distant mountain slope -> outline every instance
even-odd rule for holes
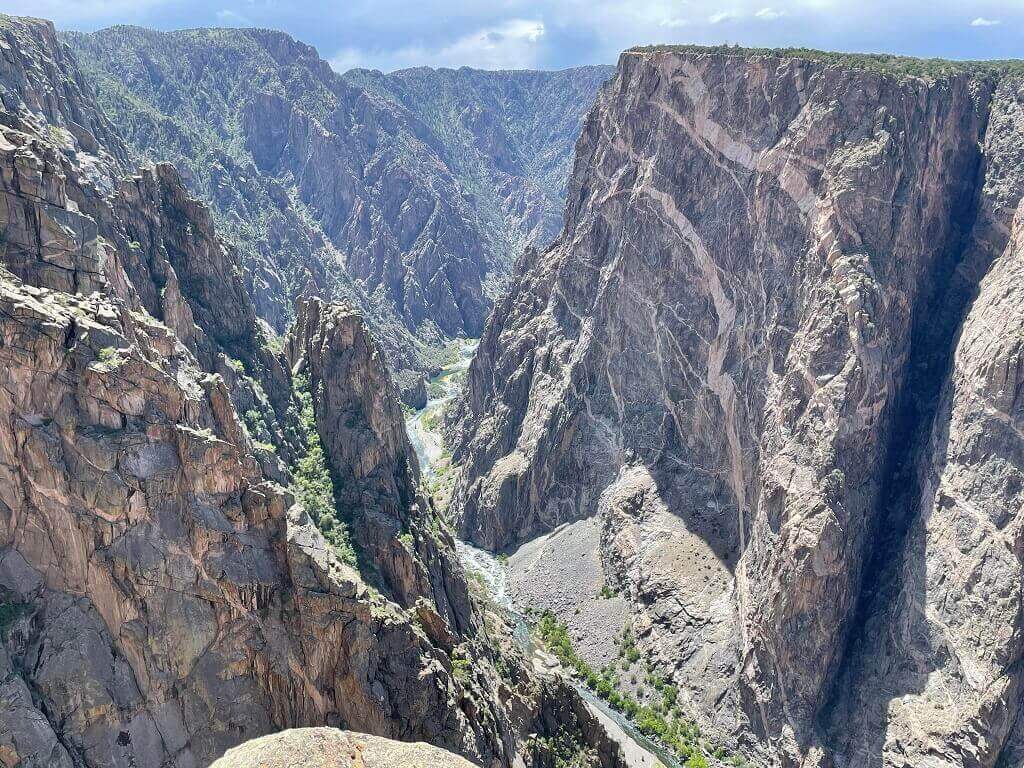
[[[393,367],[407,403],[423,398],[422,373],[437,366],[439,348],[451,337],[479,334],[491,303],[483,286],[505,273],[514,254],[533,237],[551,238],[558,228],[564,179],[579,125],[603,78],[600,67],[556,73],[495,73],[417,70],[387,76],[363,71],[340,76],[311,48],[282,33],[263,30],[198,29],[165,33],[130,27],[117,27],[90,34],[68,33],[64,35],[96,89],[99,102],[140,159],[171,161],[181,169],[191,190],[212,204],[220,229],[238,244],[259,315],[280,333],[290,320],[293,300],[299,295],[345,296],[363,308]],[[451,92],[466,93],[463,100],[449,98]]]
[[[529,243],[549,243],[561,229],[566,185],[572,169],[573,150],[585,115],[593,105],[597,91],[615,70],[610,66],[589,66],[554,72],[524,71],[491,72],[466,68],[437,70],[422,67],[385,74],[376,71],[352,70],[343,77],[408,109],[427,125],[436,143],[427,138],[473,197],[486,234],[494,238],[488,249],[495,259],[488,274],[503,276],[514,258]]]

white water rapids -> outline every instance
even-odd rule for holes
[[[445,455],[440,425],[443,409],[459,395],[463,379],[459,374],[468,368],[478,340],[461,340],[458,348],[459,358],[431,380],[428,390],[431,394],[425,406],[406,420],[406,428],[425,479],[430,480],[437,475],[438,465]],[[679,762],[644,736],[624,717],[572,678],[567,678],[572,683],[611,738],[621,745],[629,768],[681,768]],[[527,622],[516,610],[509,590],[507,565],[492,554],[462,541],[457,541],[457,552],[465,569],[479,574],[495,604],[507,612],[515,621],[516,637],[528,657],[536,656]]]

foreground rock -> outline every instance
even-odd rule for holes
[[[462,534],[491,549],[505,548],[576,518],[600,516],[605,577],[632,601],[640,647],[682,687],[691,714],[723,738],[750,746],[763,762],[785,764],[991,766],[1018,753],[1014,725],[1020,701],[1020,558],[1014,538],[1021,506],[1022,463],[1019,311],[1015,311],[1019,235],[1008,236],[1024,186],[1020,77],[962,69],[934,78],[897,75],[816,59],[653,49],[628,52],[584,127],[568,197],[565,232],[549,250],[525,255],[509,294],[496,305],[470,371],[468,393],[452,427],[456,463],[465,465],[455,495]]]
[[[214,762],[211,768],[428,768],[472,768],[472,763],[456,755],[423,743],[405,743],[364,734],[327,728],[308,728],[290,730],[250,741],[230,750],[220,759]]]

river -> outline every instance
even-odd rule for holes
[[[463,339],[456,342],[457,359],[443,368],[440,373],[432,378],[428,385],[428,399],[426,405],[406,419],[406,427],[410,442],[416,453],[423,476],[428,480],[434,477],[444,456],[444,450],[440,426],[443,411],[446,405],[457,396],[463,385],[464,373],[468,368],[478,344],[477,339]]]
[[[459,394],[464,381],[463,372],[467,370],[477,345],[477,340],[460,340],[457,347],[458,357],[431,380],[428,389],[429,397],[426,406],[408,417],[406,426],[410,441],[417,455],[423,477],[428,480],[436,476],[439,465],[446,459],[440,427],[444,408]],[[566,675],[608,733],[621,746],[629,768],[682,768],[681,764],[662,748],[645,737],[621,714],[615,711],[576,680]],[[492,554],[461,541],[457,541],[458,555],[465,568],[480,574],[495,604],[507,612],[514,621],[516,637],[528,658],[546,657],[549,672],[558,670],[555,660],[535,647],[528,624],[516,609],[510,597],[506,565]]]

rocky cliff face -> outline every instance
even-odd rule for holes
[[[360,316],[347,308],[329,307],[316,300],[302,301],[287,349],[293,372],[307,376],[316,422],[334,480],[338,506],[354,511],[348,522],[364,558],[377,568],[389,589],[404,606],[411,609],[422,595],[432,595],[434,606],[419,608],[429,611],[437,607],[449,627],[460,633],[471,628],[471,610],[466,584],[454,554],[454,541],[420,489],[418,464],[405,432],[403,414],[382,358],[366,332]],[[439,617],[434,617],[426,625],[439,626]]]
[[[125,177],[123,145],[81,86],[82,77],[46,22],[0,17],[3,66],[0,129],[0,476],[0,764],[7,766],[206,766],[231,746],[274,730],[331,724],[403,740],[426,740],[495,767],[526,759],[546,768],[555,759],[526,741],[526,735],[572,728],[601,765],[618,766],[619,754],[564,684],[532,676],[498,618],[471,602],[448,535],[418,490],[415,458],[405,441],[393,386],[373,344],[352,312],[314,302],[303,305],[287,358],[272,353],[244,285],[234,250],[216,235],[209,210],[188,195],[173,167],[162,165]],[[320,502],[354,524],[358,563],[340,557],[337,534],[295,502],[290,485],[309,498],[309,462],[322,442]]]
[[[490,71],[417,68],[386,74],[374,71],[353,70],[345,74],[346,79],[403,107],[418,118],[424,128],[425,141],[437,151],[471,197],[489,264],[486,279],[495,285],[506,276],[516,256],[529,244],[547,245],[561,229],[566,186],[571,170],[573,150],[583,120],[601,86],[615,70],[607,66],[591,66],[558,71]]]
[[[468,392],[451,430],[462,472],[455,496],[462,534],[485,546],[500,549],[579,517],[600,516],[606,577],[633,602],[641,645],[683,688],[693,712],[717,732],[762,745],[759,758],[771,764],[989,766],[1010,755],[1017,700],[1019,555],[1012,530],[1020,506],[1020,332],[1013,312],[1015,241],[1009,240],[1011,218],[1022,193],[1020,78],[959,71],[925,79],[805,58],[655,50],[627,52],[583,129],[569,191],[564,234],[546,252],[525,255],[508,295],[497,303],[470,371]]]
[[[507,73],[497,78],[483,73],[422,70],[386,76],[368,71],[339,76],[311,48],[277,32],[250,30],[195,30],[167,33],[123,27],[65,36],[98,92],[101,104],[140,158],[171,161],[186,173],[187,186],[213,206],[222,232],[240,245],[248,286],[260,316],[281,333],[291,319],[292,300],[301,295],[343,300],[361,309],[396,373],[405,402],[423,405],[422,373],[438,367],[438,346],[451,337],[479,335],[491,301],[483,287],[507,273],[511,253],[532,238],[551,239],[579,123],[609,68],[591,68],[563,73]],[[458,104],[438,97],[455,91],[470,97]],[[473,90],[464,86],[477,80],[496,82]]]

